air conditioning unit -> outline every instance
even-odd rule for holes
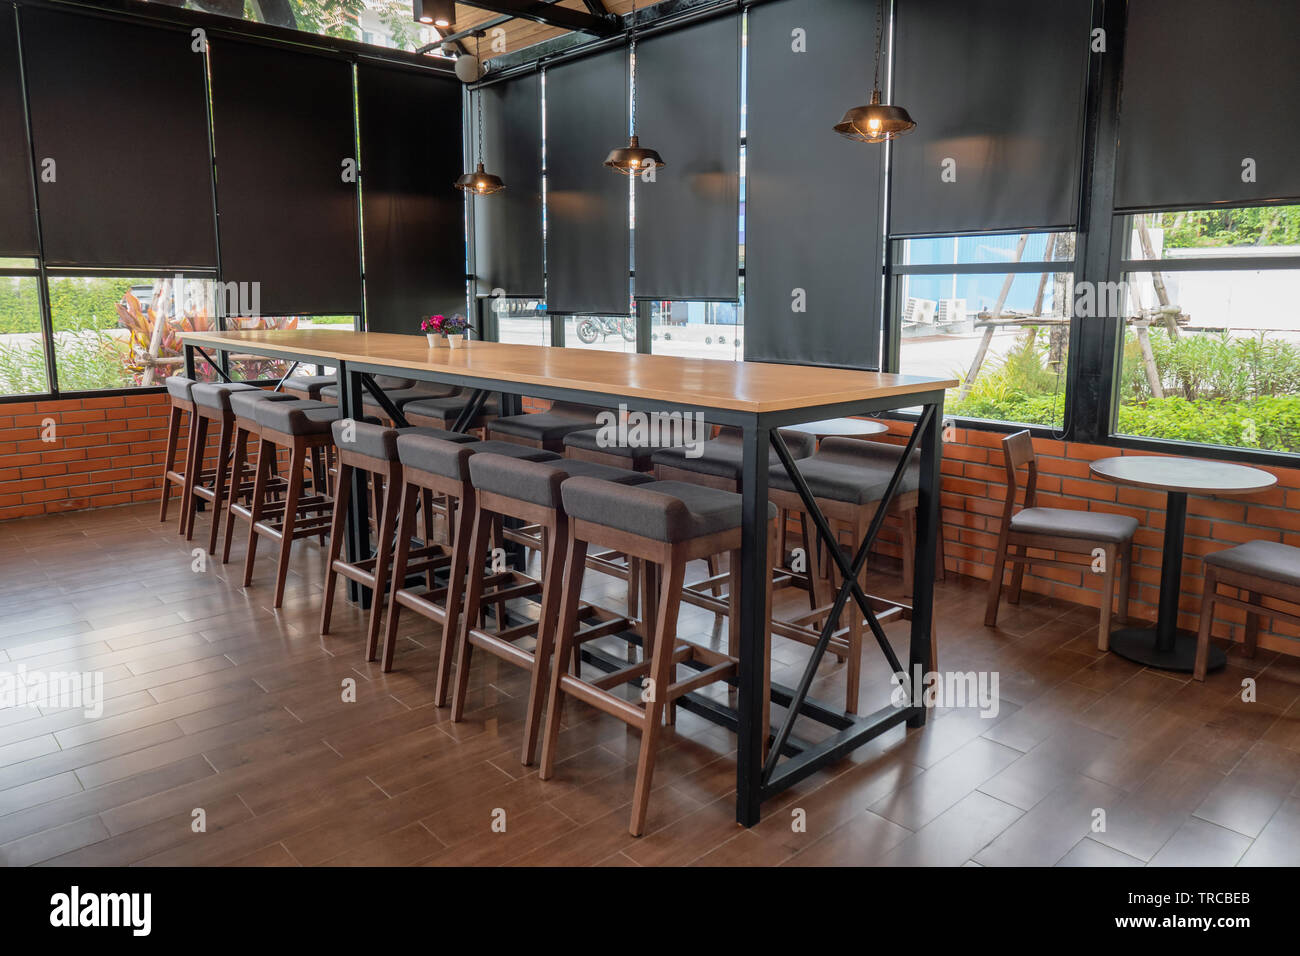
[[[964,323],[967,319],[967,307],[965,298],[941,299],[938,304],[938,324],[951,324]]]
[[[903,317],[904,324],[923,324],[932,325],[935,320],[937,302],[933,300],[909,297],[906,302]]]

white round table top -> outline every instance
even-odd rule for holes
[[[1211,460],[1135,455],[1099,459],[1091,463],[1091,470],[1094,475],[1116,483],[1169,492],[1215,495],[1246,495],[1260,492],[1276,484],[1276,476],[1257,468]]]
[[[793,430],[813,435],[819,440],[826,437],[865,437],[887,433],[889,426],[873,421],[847,417],[785,426]]]

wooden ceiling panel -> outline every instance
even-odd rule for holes
[[[495,27],[481,41],[485,59],[504,53],[512,53],[571,31],[529,20],[516,18],[498,26],[505,34],[494,36]],[[457,2],[455,9],[455,21],[452,29],[456,32],[472,29],[476,25],[497,19],[502,15]],[[604,0],[604,5],[609,12],[621,15],[627,14],[633,8],[633,0]],[[559,0],[558,6],[587,13],[587,8],[583,0]],[[638,0],[636,4],[638,10],[652,7],[656,3]],[[473,51],[473,40],[468,38],[463,42],[467,50]],[[504,51],[500,46],[504,40]]]

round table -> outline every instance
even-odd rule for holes
[[[888,426],[878,422],[854,418],[839,418],[786,426],[792,430],[813,435],[818,442],[827,437],[840,437],[867,438],[889,432]]]
[[[1091,471],[1095,476],[1115,483],[1165,492],[1167,499],[1158,615],[1155,627],[1129,627],[1112,632],[1109,647],[1122,657],[1154,668],[1184,672],[1192,672],[1196,647],[1196,633],[1177,627],[1188,494],[1229,497],[1257,494],[1276,484],[1275,476],[1256,468],[1216,461],[1148,456],[1123,456],[1092,461]],[[1209,650],[1209,669],[1216,670],[1226,665],[1226,656],[1212,645]]]

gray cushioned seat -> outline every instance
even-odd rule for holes
[[[250,391],[244,390],[233,392],[228,396],[231,410],[237,418],[254,419],[256,406],[263,402],[276,402],[301,401],[298,397],[279,392],[273,392],[262,389],[255,389]]]
[[[1257,576],[1270,581],[1300,587],[1300,548],[1266,540],[1256,540],[1231,548],[1206,555],[1203,561],[1208,565]]]
[[[384,391],[391,391],[404,390],[421,384],[410,378],[396,376],[376,375],[372,377],[378,387]],[[322,400],[337,401],[338,393],[337,379],[333,376],[312,377],[328,379],[322,382],[312,397]]]
[[[336,375],[296,375],[288,378],[284,383],[284,388],[290,388],[307,393],[314,400],[320,400],[322,389],[336,386],[337,380]]]
[[[657,452],[668,448],[681,447],[681,442],[635,444],[631,444],[631,435],[628,443],[601,443],[605,438],[604,429],[596,428],[570,432],[564,436],[564,447],[571,447],[625,458],[637,469],[646,469],[652,462],[652,456]]]
[[[654,453],[652,458],[653,464],[667,466],[700,474],[705,474],[739,481],[743,464],[743,450],[740,433],[725,430],[717,438],[704,442],[697,457],[689,457],[690,449],[686,447],[665,449]],[[786,429],[780,431],[794,459],[805,459],[813,453],[815,439],[811,435]],[[769,465],[779,465],[779,460],[774,450],[769,449]]]
[[[656,540],[670,542],[683,541],[738,527],[742,520],[742,496],[735,493],[678,481],[654,481],[632,487],[589,477],[573,477],[563,482],[561,489],[564,508],[570,516]],[[768,503],[769,520],[776,517],[776,508]]]
[[[469,403],[470,392],[459,391],[455,394],[445,397],[420,399],[409,403],[402,408],[406,416],[417,415],[443,422],[447,428],[453,425],[461,412]],[[493,394],[487,398],[480,412],[480,416],[493,416],[499,414],[500,408],[499,395]]]
[[[843,437],[827,437],[813,456],[798,461],[798,468],[815,497],[854,504],[868,504],[882,499],[903,452],[903,446]],[[898,488],[898,493],[919,489],[919,453],[914,452],[912,461],[905,471]],[[794,482],[781,465],[777,464],[769,470],[769,487],[791,492],[795,491]]]
[[[339,417],[339,409],[334,405],[308,400],[296,400],[285,402],[261,402],[254,407],[254,418],[261,426],[290,435],[317,435],[330,433],[332,423]]]
[[[263,391],[256,386],[245,383],[221,383],[196,383],[191,390],[191,397],[195,404],[201,406],[227,412],[231,410],[230,397],[232,393],[244,391]]]
[[[487,452],[532,461],[558,460],[558,456],[553,453],[506,442],[488,441],[459,442],[432,437],[427,434],[399,434],[397,441],[398,458],[404,466],[467,482],[470,478],[467,461],[477,452]]]
[[[191,390],[196,381],[183,375],[174,375],[169,377],[164,381],[169,395],[174,397],[192,401]]]
[[[454,386],[444,385],[436,383],[417,383],[413,385],[398,389],[382,389],[385,395],[393,405],[400,409],[411,402],[423,399],[446,397],[454,393]],[[374,396],[366,390],[363,394],[363,403],[367,408],[382,411],[382,407]],[[338,393],[337,386],[321,388],[321,399],[336,402]]]
[[[1119,543],[1131,539],[1138,528],[1138,521],[1130,516],[1052,508],[1031,508],[1022,510],[1012,517],[1009,528],[1013,531],[1073,538],[1090,538]]]
[[[458,444],[475,442],[474,436],[447,432],[440,429],[422,427],[394,428],[382,425],[377,418],[357,423],[351,433],[351,441],[345,441],[348,419],[337,419],[331,424],[336,445],[369,457],[391,461],[398,461],[397,440],[400,435],[407,434],[421,435]]]
[[[602,409],[596,407],[564,402],[555,402],[549,411],[511,416],[497,419],[490,426],[490,431],[543,442],[558,441],[571,432],[589,429],[598,423],[597,416]]]
[[[529,502],[550,508],[560,508],[562,499],[560,492],[561,484],[570,477],[580,476],[627,485],[643,484],[651,480],[648,475],[625,469],[621,469],[590,462],[560,459],[539,462],[489,453],[476,452],[468,459],[471,481],[476,489],[498,493],[517,500]]]

